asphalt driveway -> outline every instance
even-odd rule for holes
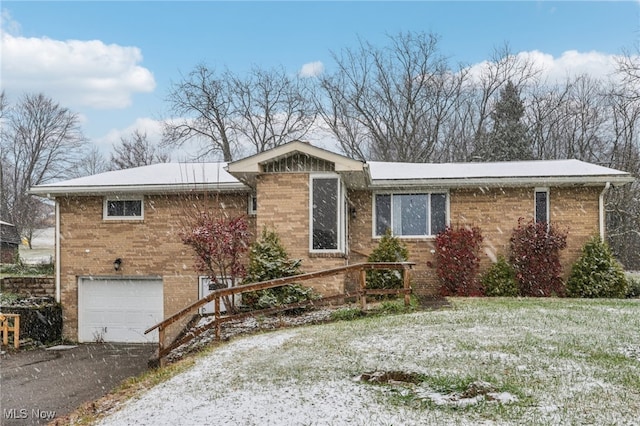
[[[83,344],[73,348],[57,350],[47,350],[41,349],[29,351],[9,352],[0,356],[0,425],[18,425],[45,424],[55,418],[69,413],[83,403],[100,398],[121,383],[124,379],[138,375],[147,369],[148,361],[157,347],[156,345],[126,344]]]

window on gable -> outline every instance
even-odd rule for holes
[[[116,199],[118,198],[111,199],[107,198],[104,202],[104,210],[103,215],[104,219],[143,219],[143,199]]]
[[[375,236],[383,236],[389,228],[394,236],[430,236],[435,235],[444,230],[447,224],[447,193],[415,193],[411,194],[376,194],[375,199]]]
[[[344,248],[342,226],[344,222],[343,216],[342,189],[340,179],[336,177],[313,177],[311,181],[312,185],[311,196],[311,251],[340,251]]]
[[[535,189],[535,220],[537,224],[541,222],[548,223],[549,221],[549,193],[548,189]]]

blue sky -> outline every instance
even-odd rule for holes
[[[154,120],[160,119],[167,107],[164,101],[169,86],[202,62],[220,68],[227,67],[241,75],[253,65],[263,68],[281,66],[294,75],[306,64],[321,63],[326,73],[332,71],[331,51],[357,46],[359,38],[377,45],[386,44],[387,36],[407,31],[432,32],[440,36],[440,52],[449,57],[452,63],[476,64],[489,59],[493,49],[508,42],[513,52],[536,52],[546,58],[546,64],[564,71],[573,67],[595,73],[606,73],[608,69],[605,63],[624,49],[633,49],[640,41],[640,1],[602,2],[519,2],[437,2],[433,1],[393,2],[296,2],[138,1],[51,1],[41,2],[4,0],[2,4],[2,87],[12,100],[26,92],[41,91],[82,116],[84,133],[100,146],[106,147],[136,127],[153,133]]]

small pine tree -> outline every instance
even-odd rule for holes
[[[386,233],[380,240],[377,246],[368,257],[368,262],[403,262],[408,260],[409,252],[403,242],[398,238],[391,235],[391,231],[387,229]],[[402,275],[399,271],[393,270],[371,270],[367,272],[367,287],[377,289],[388,289],[403,288],[403,283]]]
[[[569,296],[573,297],[596,298],[623,298],[627,295],[628,284],[622,267],[614,258],[608,245],[598,237],[593,237],[583,247],[581,256],[572,267],[572,271],[567,283],[567,291]]]
[[[502,297],[513,297],[518,296],[519,292],[518,285],[515,278],[515,272],[504,256],[499,255],[497,260],[482,277],[482,281],[483,287],[487,296]]]
[[[293,276],[301,274],[301,259],[290,259],[276,232],[265,228],[260,238],[250,246],[249,263],[244,284],[265,281],[273,279]],[[286,286],[243,294],[243,303],[253,309],[278,306],[312,299],[314,295],[311,289],[298,285],[293,284]]]
[[[264,281],[272,279],[297,275],[301,273],[300,271],[301,259],[290,259],[286,250],[282,244],[278,235],[275,231],[265,228],[262,232],[261,237],[251,245],[249,253],[249,261],[244,282],[249,283]]]
[[[501,91],[491,116],[493,123],[491,131],[485,134],[476,153],[484,161],[502,161],[529,160],[533,158],[532,145],[527,133],[527,127],[522,121],[525,110],[524,104],[515,85],[509,80]]]

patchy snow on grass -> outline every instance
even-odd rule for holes
[[[193,367],[129,401],[120,410],[101,420],[100,425],[184,425],[207,424],[259,425],[439,425],[443,424],[474,425],[637,424],[640,417],[640,361],[637,356],[640,339],[640,301],[481,299],[454,299],[452,309],[362,319],[280,330],[256,335],[236,337],[197,359]],[[376,380],[361,380],[366,376]]]

